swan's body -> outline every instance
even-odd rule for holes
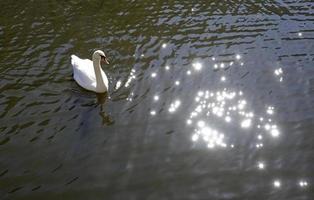
[[[97,93],[103,93],[108,91],[108,80],[106,75],[102,69],[101,70],[101,66],[100,61],[107,63],[105,64],[109,64],[109,63],[105,55],[102,51],[98,50],[94,52],[93,57],[93,61],[92,61],[88,59],[82,59],[78,57],[75,55],[71,55],[71,63],[73,67],[73,76],[75,81],[82,87],[88,90],[93,91]]]

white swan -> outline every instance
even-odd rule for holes
[[[104,52],[100,50],[98,50],[94,52],[92,57],[93,61],[92,61],[88,59],[82,59],[78,57],[75,55],[71,55],[71,63],[73,67],[73,76],[75,81],[82,87],[88,90],[93,91],[97,93],[103,93],[107,91],[108,91],[108,80],[106,75],[102,69],[101,68],[101,62],[106,64],[110,64]]]

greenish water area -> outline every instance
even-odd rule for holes
[[[312,200],[314,196],[313,154],[314,146],[314,2],[310,0],[241,0],[199,0],[174,0],[168,1],[154,0],[94,0],[80,1],[0,0],[0,199],[6,200],[35,199],[73,199],[77,200],[96,199],[116,200],[205,199]],[[102,67],[109,78],[109,90],[107,94],[97,94],[81,88],[73,79],[70,57],[73,53],[81,58],[91,59],[92,53],[98,49],[104,50],[111,63]]]

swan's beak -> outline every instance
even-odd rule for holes
[[[109,59],[108,61],[107,57],[101,56],[101,63],[109,65],[107,64],[109,64]]]

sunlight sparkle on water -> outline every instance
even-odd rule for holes
[[[192,64],[193,68],[197,71],[200,71],[202,68],[202,64],[198,62]]]
[[[226,116],[225,119],[226,122],[231,122],[231,117],[230,116]]]
[[[127,81],[124,86],[127,87],[129,86],[132,81],[132,80],[136,78],[135,74],[136,70],[134,69],[132,69]]]
[[[260,144],[256,144],[256,148],[258,148],[258,149],[263,147],[263,144],[261,142]]]
[[[201,127],[197,130],[195,134],[201,136],[204,142],[205,141],[207,143],[207,147],[209,148],[213,148],[217,146],[224,147],[226,147],[226,145],[224,141],[224,134],[220,133],[216,130],[211,128],[211,127],[206,126],[205,124],[201,124]]]
[[[162,45],[162,48],[166,48],[167,46],[166,42],[165,44],[164,42]]]
[[[274,73],[276,77],[277,75],[279,78],[279,82],[282,82],[283,81],[283,77],[282,76],[283,72],[282,68],[277,68],[279,69],[275,69]]]
[[[299,180],[299,185],[300,187],[304,187],[308,186],[308,182],[303,180],[301,180],[300,182]]]
[[[159,100],[159,96],[157,95],[154,96],[154,101],[158,101]]]
[[[244,128],[249,128],[251,125],[251,119],[246,119],[241,122],[241,127]]]
[[[267,130],[270,130],[271,127],[270,124],[266,123],[268,124],[265,124],[264,128]]]
[[[132,102],[133,98],[131,98],[135,95],[134,94],[132,91],[129,96],[128,96],[126,100]]]
[[[276,188],[280,188],[281,186],[281,182],[279,180],[275,180],[273,183],[274,187]]]
[[[191,71],[189,69],[187,72],[187,75],[191,75]]]
[[[240,110],[244,109],[245,105],[246,107],[247,102],[244,100],[240,100],[238,106],[236,107]]]
[[[300,31],[298,34],[299,37],[302,37],[303,35]]]
[[[120,88],[122,83],[123,82],[119,80],[116,84],[115,90],[116,88],[116,90]]]
[[[274,107],[268,106],[270,107],[268,107],[266,112],[268,112],[266,113],[270,115],[274,114]]]
[[[272,129],[271,131],[271,135],[274,137],[278,137],[280,134],[280,132],[276,129]]]
[[[199,136],[197,134],[193,134],[192,139],[193,142],[196,142],[198,140]]]
[[[279,69],[275,69],[274,74],[277,76],[281,75],[283,72],[282,68],[277,68]]]
[[[199,126],[197,127],[203,128],[205,126],[205,122],[203,121],[198,121],[197,125]]]
[[[224,88],[221,90],[215,91],[203,90],[199,90],[195,95],[194,107],[193,107],[187,120],[187,124],[194,129],[192,135],[195,134],[199,136],[197,141],[201,141],[205,143],[208,148],[213,148],[218,146],[223,147],[227,146],[225,139],[216,141],[216,133],[228,131],[222,136],[232,137],[233,132],[232,131],[234,126],[245,129],[249,129],[253,132],[257,132],[256,139],[258,142],[254,144],[258,149],[263,147],[262,139],[264,138],[264,134],[274,137],[278,136],[280,134],[277,125],[271,122],[271,118],[265,118],[253,112],[253,110],[248,110],[252,105],[248,103],[244,96],[242,91],[235,91]],[[219,131],[213,126],[219,123]],[[274,110],[274,107],[266,107],[266,113],[267,109]],[[192,120],[197,123],[192,124]]]
[[[260,169],[264,169],[265,167],[264,163],[263,162],[259,162],[258,165],[259,170]]]
[[[198,91],[197,95],[201,97],[205,94],[204,93],[203,91]]]
[[[179,81],[175,81],[175,85],[178,85],[176,86],[180,85],[180,82]]]
[[[171,113],[175,112],[181,104],[181,101],[179,100],[175,100],[172,104],[171,102],[169,109],[167,110]]]
[[[240,60],[241,59],[241,55],[237,54],[236,57],[237,60]]]
[[[153,111],[150,111],[150,113],[152,116],[156,115],[156,111],[155,110],[151,110]]]
[[[165,70],[167,70],[167,71],[171,68],[168,66],[169,65],[165,66]]]

